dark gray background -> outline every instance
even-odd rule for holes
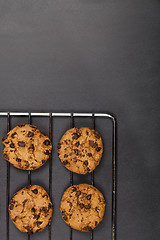
[[[117,233],[117,240],[158,240],[160,236],[160,210],[159,205],[160,199],[159,182],[160,178],[159,145],[159,128],[160,113],[159,109],[160,65],[160,0],[154,0],[51,0],[24,0],[0,0],[0,110],[29,111],[50,111],[111,112],[117,117],[118,123],[118,204]],[[3,167],[1,170],[1,200],[5,192],[5,184]],[[4,240],[5,229],[2,223],[0,239]],[[3,205],[1,201],[0,209],[2,222]],[[65,130],[66,124],[63,129],[59,127],[60,134]],[[2,122],[0,131],[4,133],[4,128]],[[105,239],[105,234],[98,238]],[[5,167],[5,163],[3,160],[1,165]],[[45,123],[40,125],[45,128]],[[58,240],[63,237],[54,238]],[[85,238],[81,236],[81,240]]]

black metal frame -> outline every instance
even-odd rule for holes
[[[49,117],[49,136],[52,143],[52,133],[53,125],[52,121],[53,117],[65,117],[69,116],[71,120],[71,128],[74,127],[74,117],[91,117],[92,119],[92,128],[95,129],[95,118],[98,117],[106,117],[112,120],[112,240],[116,240],[116,122],[115,117],[109,114],[105,113],[99,114],[101,113],[31,113],[29,112],[25,113],[21,113],[0,112],[0,116],[7,116],[7,132],[10,131],[10,116],[28,116],[28,123],[31,124],[31,117],[34,116],[42,117],[47,116]],[[10,164],[11,163],[7,162],[7,176],[6,197],[6,206],[10,205],[9,204],[10,196]],[[49,193],[51,199],[52,197],[52,152],[49,159]],[[9,240],[9,217],[8,206],[6,209],[6,240]],[[51,234],[51,224],[49,224],[48,229],[48,239],[50,240],[52,239]],[[28,171],[28,185],[31,185],[31,171]],[[70,172],[70,185],[73,185],[73,172]],[[94,170],[91,174],[91,184],[94,185]],[[72,240],[72,228],[70,228],[70,240]],[[93,240],[93,230],[90,235],[90,239]],[[28,233],[28,240],[30,240],[30,236]]]

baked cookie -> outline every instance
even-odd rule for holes
[[[88,232],[95,228],[102,220],[104,215],[105,209],[105,202],[104,198],[102,194],[99,190],[92,186],[87,184],[78,184],[80,185],[75,185],[68,188],[64,193],[61,202],[60,210],[62,215],[63,220],[71,227],[77,230],[83,231],[84,232]]]
[[[36,126],[26,124],[22,124],[17,126],[9,132],[8,133],[5,137],[3,137],[2,141],[5,146],[3,153],[4,154],[4,158],[7,160],[16,167],[25,170],[33,170],[38,168],[44,164],[47,160],[48,159],[51,152],[52,147],[50,139],[39,131]]]
[[[58,154],[64,166],[71,171],[80,174],[84,174],[92,172],[100,162],[100,160],[102,156],[103,150],[103,146],[102,139],[98,132],[92,129],[85,127],[82,127],[78,128],[73,128],[68,130],[62,137],[58,145]]]
[[[41,231],[48,225],[51,220],[52,214],[52,204],[49,196],[45,190],[40,186],[36,185],[32,185],[24,188],[19,191],[15,194],[10,202],[9,207],[9,213],[12,220],[16,227],[22,232],[26,232],[30,234]]]

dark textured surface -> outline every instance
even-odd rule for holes
[[[101,112],[108,111],[114,113],[118,120],[118,199],[117,240],[127,239],[132,240],[158,240],[160,236],[160,214],[159,201],[160,193],[159,186],[160,176],[159,171],[160,167],[159,156],[159,130],[160,110],[159,106],[160,96],[159,92],[160,82],[160,0],[119,0],[114,1],[108,0],[59,0],[55,1],[47,0],[28,1],[20,0],[0,0],[0,109],[20,111],[24,110],[41,111],[96,111]],[[5,240],[5,218],[4,213],[5,177],[5,162],[2,158],[2,145],[1,148],[1,166],[0,171],[1,177],[0,186],[1,190],[0,201],[0,239]],[[27,176],[22,172],[12,168],[12,194],[20,186],[24,186],[27,181]],[[65,232],[69,231],[60,219],[53,218],[52,227],[55,232],[55,240],[63,239]],[[47,165],[39,171],[33,173],[33,181],[41,183],[46,189],[48,180],[41,177],[48,173]],[[56,192],[54,183],[53,191],[59,199],[63,190],[67,185],[69,177],[67,171],[58,183]],[[58,121],[56,131],[56,142],[69,125],[62,124]],[[109,233],[105,231],[105,225],[97,229],[98,239],[109,239]],[[55,155],[56,170],[53,174],[54,181],[64,170]],[[12,239],[22,239],[23,235],[12,226]],[[99,167],[97,179],[101,180],[103,167]],[[4,118],[0,126],[1,135],[4,135]],[[45,239],[47,232],[32,237]],[[103,123],[100,127],[105,139],[107,138]],[[55,217],[58,216],[58,199],[55,207]],[[76,240],[85,238],[75,232]],[[45,129],[45,121],[40,123],[40,127]],[[19,174],[19,178],[14,177],[14,174]],[[101,189],[105,188],[104,181]],[[60,230],[60,234],[58,238],[58,230]],[[101,186],[99,181],[97,186]]]

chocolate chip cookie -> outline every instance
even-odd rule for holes
[[[3,137],[2,141],[5,146],[3,153],[4,154],[4,158],[16,167],[25,170],[33,170],[38,168],[44,164],[47,160],[48,159],[51,152],[52,146],[50,139],[39,131],[36,126],[26,124],[22,124],[17,126],[9,132],[8,133],[5,137]]]
[[[102,139],[99,133],[96,131],[92,129],[85,127],[82,127],[78,128],[73,128],[68,130],[62,137],[58,145],[58,154],[64,166],[71,171],[80,174],[84,174],[92,172],[100,162],[102,156],[103,150],[103,146]]]
[[[105,202],[104,198],[102,194],[99,190],[92,186],[87,184],[78,184],[80,185],[75,185],[68,188],[64,193],[61,202],[60,210],[62,215],[63,220],[71,227],[77,230],[83,231],[84,232],[88,232],[95,228],[102,220],[104,215],[105,209]]]
[[[52,203],[49,196],[45,190],[40,186],[36,185],[31,185],[33,186],[26,187],[22,189],[15,194],[10,202],[9,207],[9,213],[12,220],[16,227],[22,232],[26,232],[30,234],[41,231],[46,227],[51,220],[52,214]]]

